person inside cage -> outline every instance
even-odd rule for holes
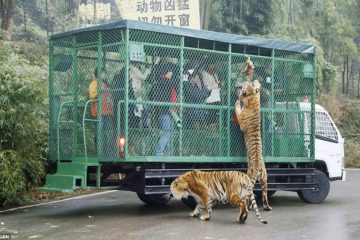
[[[147,68],[143,69],[141,68],[142,66],[140,62],[131,62],[129,66],[129,77],[130,81],[133,91],[135,99],[135,100],[139,101],[146,100],[147,96],[147,87],[145,83],[145,81],[150,74],[151,72],[151,68]],[[142,126],[146,128],[148,127],[148,123],[147,119],[148,113],[148,107],[142,104],[136,104],[135,107],[134,112],[134,116],[138,118],[138,120],[136,121],[142,120]]]
[[[256,75],[253,77],[259,80],[261,84],[260,93],[260,102],[261,108],[271,108],[271,87],[272,83],[271,74],[272,76],[271,67],[271,63],[267,62],[269,63],[265,63],[257,68]],[[271,154],[271,116],[269,112],[265,112],[262,116],[262,127],[263,137],[262,141],[264,146],[264,150],[263,152],[265,156],[270,156]]]
[[[220,83],[215,64],[210,63],[212,64],[208,64],[206,68],[202,71],[202,79],[205,87],[210,93],[210,94],[205,100],[206,103],[212,105],[220,105],[221,101],[220,87]],[[217,132],[218,113],[218,110],[214,109],[212,109],[208,111],[207,122],[209,129],[213,132]]]
[[[99,84],[98,78],[100,75],[97,68],[96,68],[94,73],[95,77],[90,84],[88,89],[89,93],[89,99],[94,100],[99,100],[99,101],[90,103],[90,113],[91,117],[98,118],[100,121],[101,136],[100,137],[101,139],[99,144],[101,144],[101,156],[111,156],[115,148],[115,137],[113,137],[113,101],[110,92],[110,88],[109,84],[106,79],[106,72],[104,68],[101,71],[101,89],[98,88]],[[98,117],[98,103],[100,100],[101,106],[101,118]],[[98,93],[101,92],[101,99],[98,99]],[[95,132],[95,139],[97,138],[97,134]]]
[[[271,89],[271,63],[265,63],[264,65],[259,67],[259,69],[256,73],[256,77],[255,78],[259,80],[261,84],[260,93],[260,99],[261,107],[264,108],[269,108],[271,107],[270,103]]]
[[[184,98],[186,103],[199,104],[205,104],[205,100],[209,95],[209,91],[205,87],[201,79],[201,73],[196,69],[191,69],[187,71],[188,81],[184,82]],[[202,127],[206,121],[206,110],[202,108],[198,107],[192,107],[186,109],[185,116],[187,124],[189,128],[194,128],[198,129]]]
[[[122,65],[118,66],[121,68],[119,72],[114,75],[111,85],[112,92],[115,106],[114,109],[114,125],[115,129],[119,129],[118,136],[124,136],[125,132],[125,103],[121,104],[120,101],[125,101],[125,97],[126,69],[123,63]],[[140,69],[139,64],[133,62],[129,64],[129,69],[128,100],[142,100],[142,95],[140,92],[143,88],[144,81],[148,74],[148,69],[144,74]],[[128,126],[130,130],[139,128],[142,119],[142,126],[147,128],[147,114],[146,107],[140,104],[129,103],[128,108]],[[137,155],[136,144],[132,140],[135,138],[129,138],[129,150],[130,155]]]
[[[158,72],[157,80],[152,87],[150,91],[149,96],[150,101],[161,103],[165,103],[176,102],[176,92],[178,83],[176,79],[178,78],[177,70],[177,66],[173,64],[168,63],[164,64],[158,64],[155,70],[157,74]],[[155,105],[152,109],[152,121],[156,127],[161,129],[161,134],[159,139],[155,148],[155,156],[166,156],[171,155],[171,133],[174,127],[174,121],[176,117],[172,117],[177,115],[177,108],[161,105]]]
[[[118,67],[120,67],[120,71],[114,75],[114,76],[111,82],[112,96],[114,104],[113,113],[114,127],[117,128],[118,123],[122,132],[124,129],[124,118],[119,116],[121,116],[120,112],[124,112],[124,104],[120,104],[121,100],[125,101],[125,67],[122,65]],[[119,111],[118,113],[118,107],[123,107]],[[129,95],[131,95],[131,88],[129,91]]]
[[[187,129],[185,132],[183,152],[184,155],[206,155],[206,147],[207,143],[202,140],[206,138],[206,133],[204,131],[206,127],[206,115],[207,111],[202,107],[205,103],[205,99],[209,96],[209,91],[205,87],[201,79],[201,71],[197,68],[191,69],[185,72],[186,79],[183,83],[183,87],[184,99],[185,103],[196,104],[199,106],[193,107],[186,107],[184,113],[184,128]]]

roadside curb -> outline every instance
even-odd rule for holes
[[[67,201],[80,199],[89,197],[94,196],[106,194],[116,192],[119,190],[110,190],[108,191],[107,191],[96,193],[79,196],[63,199],[54,201],[41,203],[29,205],[9,209],[0,211],[0,214],[3,213],[11,212],[24,209],[36,207],[46,205],[54,204]]]

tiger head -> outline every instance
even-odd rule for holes
[[[186,197],[191,194],[190,186],[195,180],[193,175],[193,171],[191,171],[181,175],[172,182],[170,188],[172,196],[177,199],[182,199],[180,198]]]
[[[255,104],[255,105],[259,105],[258,107],[260,107],[260,89],[261,84],[260,84],[259,80],[255,80],[255,81],[251,83],[247,82],[244,83],[240,94],[240,99],[242,103],[243,103],[245,107],[250,107]]]

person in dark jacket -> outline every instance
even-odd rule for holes
[[[125,100],[125,80],[126,82],[125,73],[125,67],[123,67],[118,73],[114,75],[111,88],[113,91],[114,111],[114,125],[116,128],[118,119],[120,123],[120,127],[123,131],[124,127],[124,109],[120,109],[121,114],[117,114],[119,101],[124,100]],[[136,104],[129,104],[129,112],[128,110],[129,115],[129,119],[128,126],[131,128],[135,128],[139,127],[140,119],[134,115],[135,105]],[[129,79],[129,93],[128,91],[129,96],[128,100],[135,100],[135,96],[133,88],[131,83]]]
[[[186,107],[184,117],[185,124],[185,129],[187,128],[190,130],[184,131],[185,135],[184,137],[183,152],[184,155],[206,155],[206,148],[207,142],[205,141],[206,135],[205,131],[207,120],[206,122],[207,110],[201,107],[205,105],[205,100],[209,95],[209,91],[205,87],[201,79],[201,72],[195,69],[191,69],[186,72],[188,81],[184,81],[183,85],[184,91],[184,97],[185,103],[196,104],[201,106],[193,107]]]
[[[205,104],[205,99],[209,96],[209,91],[205,88],[203,83],[200,78],[201,74],[197,71],[192,69],[188,71],[188,77],[189,81],[184,84],[184,95],[186,103],[199,104]],[[190,128],[199,128],[205,123],[206,117],[206,109],[196,108],[187,108],[185,114],[187,123]]]
[[[178,78],[176,68],[176,66],[172,64],[159,64],[154,71],[158,73],[155,77],[158,79],[153,86],[149,94],[150,101],[166,103],[174,102],[174,97],[176,103],[176,92],[177,88],[176,79]],[[154,124],[162,130],[161,136],[159,139],[155,149],[155,155],[158,156],[171,155],[171,148],[170,144],[171,136],[171,131],[173,128],[173,121],[171,118],[171,111],[177,111],[167,106],[154,106],[152,109],[152,113]]]

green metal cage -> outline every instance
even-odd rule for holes
[[[58,34],[50,37],[50,73],[49,78],[50,100],[50,151],[51,159],[61,162],[70,161],[81,169],[91,166],[96,166],[101,162],[162,162],[169,163],[246,162],[246,150],[242,133],[233,117],[234,104],[238,97],[238,90],[244,80],[243,72],[246,56],[250,56],[255,65],[254,79],[259,79],[261,83],[261,116],[264,162],[314,162],[314,123],[315,101],[315,46],[276,40],[181,28],[134,21],[122,20],[75,31]],[[97,98],[90,98],[89,93],[90,83],[97,78]],[[305,109],[301,108],[301,103],[306,96],[309,106]],[[90,114],[95,104],[97,113],[95,117]]]

